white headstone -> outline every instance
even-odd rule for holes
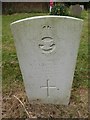
[[[30,100],[35,100],[39,99],[42,103],[44,103],[63,104],[68,105],[71,91],[75,66],[77,55],[80,40],[80,36],[82,28],[82,20],[77,18],[61,16],[38,16],[40,17],[35,17],[23,19],[12,23],[11,26],[12,31],[14,36],[17,52],[18,57],[24,81],[26,91],[27,95]]]

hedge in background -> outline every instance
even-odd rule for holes
[[[52,7],[51,12],[50,14],[53,15],[59,15],[64,16],[68,15],[68,11],[66,6],[63,4],[56,4]]]

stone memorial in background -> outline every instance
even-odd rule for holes
[[[84,5],[80,5],[80,6],[83,12],[84,8]]]
[[[74,73],[77,55],[80,41],[80,37],[82,29],[82,23],[83,20],[77,18],[61,16],[40,16],[36,17],[33,17],[20,20],[16,21],[11,24],[11,29],[14,37],[17,54],[22,74],[26,91],[29,100],[38,100],[43,103],[62,104],[67,105],[69,102],[71,91]]]
[[[75,4],[77,5],[72,5],[70,8],[71,15],[76,17],[80,17],[81,15],[82,9],[79,4]]]

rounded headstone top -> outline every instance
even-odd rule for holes
[[[47,15],[45,16],[39,16],[31,17],[19,20],[16,21],[11,23],[10,25],[11,25],[21,22],[29,20],[39,19],[46,18],[57,18],[70,19],[81,21],[83,21],[83,20],[78,18],[67,16],[61,16],[51,15]]]

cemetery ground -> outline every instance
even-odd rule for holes
[[[84,19],[84,22],[82,34],[79,51],[77,61],[74,77],[73,86],[72,88],[70,102],[68,106],[60,105],[55,105],[49,104],[51,105],[43,104],[39,103],[38,99],[37,101],[28,102],[28,100],[26,96],[25,90],[22,77],[20,70],[15,48],[14,43],[13,37],[11,33],[10,27],[10,23],[19,19],[35,16],[40,15],[46,15],[49,13],[19,13],[11,15],[3,15],[2,17],[3,21],[2,26],[3,26],[2,31],[2,76],[3,80],[2,82],[3,102],[3,108],[2,110],[3,118],[22,118],[26,117],[37,118],[87,118],[89,113],[88,112],[88,12],[84,10],[81,17]],[[22,103],[19,102],[21,101]],[[22,104],[23,102],[23,106]]]

